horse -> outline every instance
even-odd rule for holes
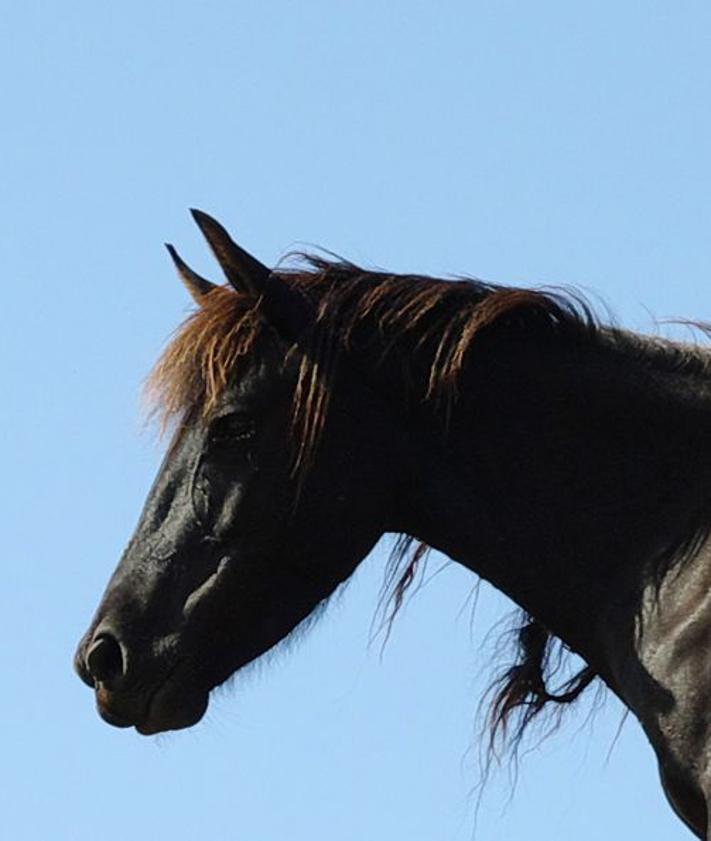
[[[441,551],[505,593],[522,609],[514,664],[500,677],[491,711],[491,732],[520,734],[542,711],[569,706],[593,681],[610,689],[639,720],[658,758],[662,786],[674,810],[697,837],[710,839],[709,704],[711,677],[707,656],[711,630],[711,356],[706,349],[633,333],[600,321],[582,297],[570,291],[514,288],[465,279],[451,280],[369,271],[336,257],[305,256],[298,266],[271,270],[235,243],[220,224],[202,211],[191,211],[227,279],[220,286],[195,273],[169,244],[168,250],[197,307],[169,343],[147,382],[156,411],[173,436],[136,528],[75,655],[75,669],[94,692],[99,714],[107,723],[149,734],[192,726],[205,714],[211,690],[282,640],[324,603],[387,531],[403,536],[392,576],[395,613],[428,547]],[[555,686],[554,646],[581,659],[578,671]]]

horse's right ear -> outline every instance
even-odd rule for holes
[[[195,272],[185,263],[171,244],[167,243],[165,245],[173,261],[179,276],[190,294],[198,305],[202,305],[205,295],[217,286]]]

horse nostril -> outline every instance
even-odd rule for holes
[[[101,682],[108,683],[122,676],[124,672],[124,661],[122,649],[118,641],[112,634],[104,632],[97,635],[86,655],[86,668],[96,683]]]

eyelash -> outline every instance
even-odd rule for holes
[[[251,418],[234,415],[228,415],[215,421],[209,433],[209,437],[210,443],[217,444],[224,444],[247,440],[253,436],[256,430],[253,422]]]

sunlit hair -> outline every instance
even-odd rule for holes
[[[177,330],[153,369],[146,383],[146,393],[152,412],[156,414],[163,429],[197,412],[204,419],[208,419],[231,378],[239,376],[240,362],[246,359],[253,348],[263,323],[251,298],[236,293],[229,287],[216,286],[203,299],[202,305],[192,312]]]

